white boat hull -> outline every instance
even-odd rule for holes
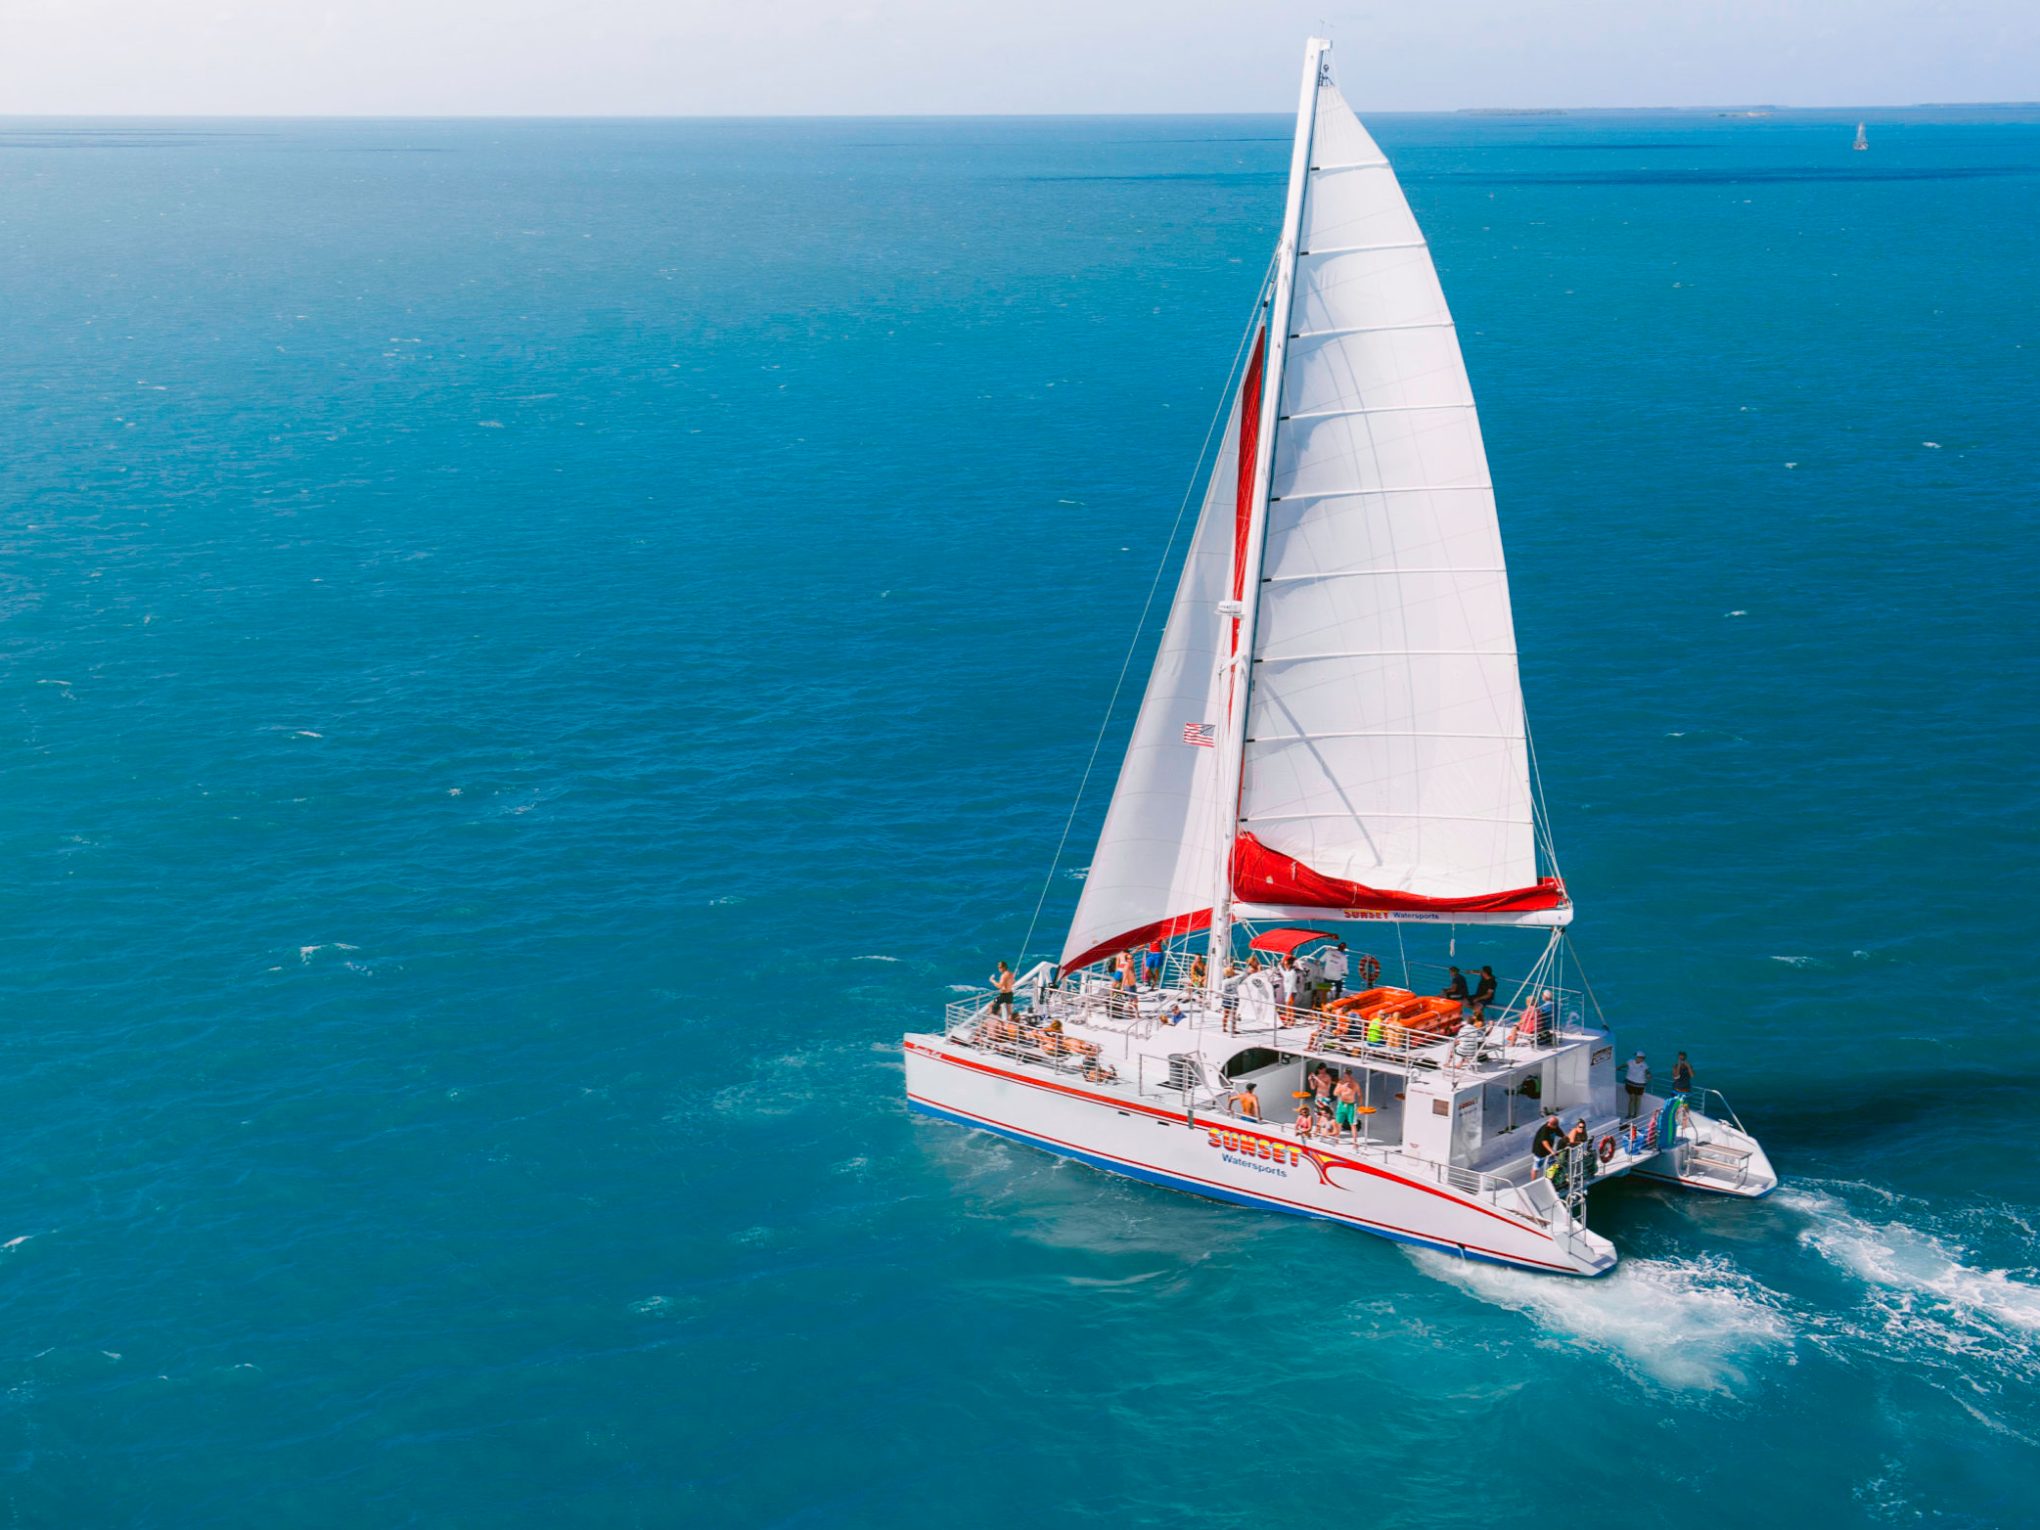
[[[1608,1241],[1579,1226],[1548,1196],[1542,1208],[1513,1209],[1409,1174],[1335,1144],[1302,1146],[1285,1133],[1233,1118],[1183,1109],[1061,1077],[1032,1076],[1001,1059],[945,1042],[941,1036],[921,1035],[904,1039],[908,1098],[913,1107],[938,1117],[979,1128],[1137,1180],[1213,1199],[1341,1223],[1385,1238],[1469,1258],[1547,1272],[1592,1276],[1612,1270],[1617,1254]]]

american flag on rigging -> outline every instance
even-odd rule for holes
[[[1215,746],[1215,724],[1207,722],[1184,723],[1183,732],[1183,742],[1188,745],[1211,748]]]

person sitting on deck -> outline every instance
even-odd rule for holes
[[[1143,957],[1142,978],[1143,986],[1153,988],[1159,986],[1164,964],[1164,949],[1162,939],[1157,936],[1150,940]]]
[[[1172,1000],[1167,1011],[1163,1017],[1163,1023],[1172,1026],[1181,1024],[1186,1017],[1185,1012],[1180,1001]]]
[[[1326,1101],[1321,1100],[1316,1102],[1316,1132],[1327,1140],[1335,1139],[1337,1131],[1335,1117],[1331,1105]]]
[[[1114,1082],[1117,1077],[1116,1068],[1093,1056],[1087,1060],[1083,1073],[1084,1080],[1094,1083]]]
[[[1445,999],[1458,1001],[1461,1007],[1460,1014],[1464,1017],[1469,996],[1469,989],[1465,978],[1458,967],[1453,966],[1449,968],[1449,978],[1442,995]]]
[[[1483,1018],[1487,1005],[1495,999],[1497,988],[1497,981],[1490,965],[1483,965],[1471,996],[1473,1019],[1478,1020]]]
[[[1306,1099],[1298,1102],[1294,1122],[1294,1133],[1300,1141],[1309,1141],[1312,1136],[1314,1127],[1314,1115],[1310,1101]]]
[[[1206,957],[1198,954],[1192,961],[1188,971],[1188,986],[1192,988],[1200,988],[1205,985],[1208,972]]]
[[[993,1013],[1003,1008],[1009,1016],[1013,1013],[1015,1004],[1015,974],[1003,960],[998,960],[995,973],[989,978],[995,990],[991,1006]]]
[[[1544,1174],[1548,1165],[1564,1142],[1564,1136],[1558,1115],[1554,1112],[1548,1115],[1532,1138],[1533,1174]]]
[[[1260,1102],[1254,1084],[1249,1080],[1240,1090],[1231,1096],[1230,1105],[1235,1113],[1246,1119],[1257,1121],[1262,1119]]]
[[[1358,1107],[1360,1099],[1360,1090],[1354,1079],[1350,1069],[1344,1069],[1334,1089],[1334,1122],[1335,1134],[1342,1131],[1357,1138],[1359,1123]]]

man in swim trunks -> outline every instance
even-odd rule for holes
[[[1241,1090],[1232,1096],[1231,1104],[1236,1113],[1245,1119],[1257,1121],[1261,1120],[1261,1108],[1255,1086],[1250,1080]]]
[[[1015,1003],[1015,975],[1004,961],[997,961],[997,969],[990,979],[995,989],[991,1007],[993,1014],[1003,1008],[1009,1017],[1013,1014]]]
[[[1153,988],[1159,985],[1163,967],[1164,950],[1162,939],[1158,936],[1151,940],[1143,955],[1142,978],[1143,986]]]
[[[1358,1107],[1360,1098],[1360,1092],[1350,1069],[1342,1070],[1340,1078],[1333,1091],[1335,1100],[1335,1130],[1344,1133],[1357,1140],[1359,1125]]]

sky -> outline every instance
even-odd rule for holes
[[[1735,105],[1854,106],[2040,98],[2040,0],[1406,0],[1340,8],[1338,0],[445,0],[0,0],[0,115],[821,115],[1220,112],[1288,112],[1304,37],[1326,31],[1348,96],[1374,111],[1476,108]]]

